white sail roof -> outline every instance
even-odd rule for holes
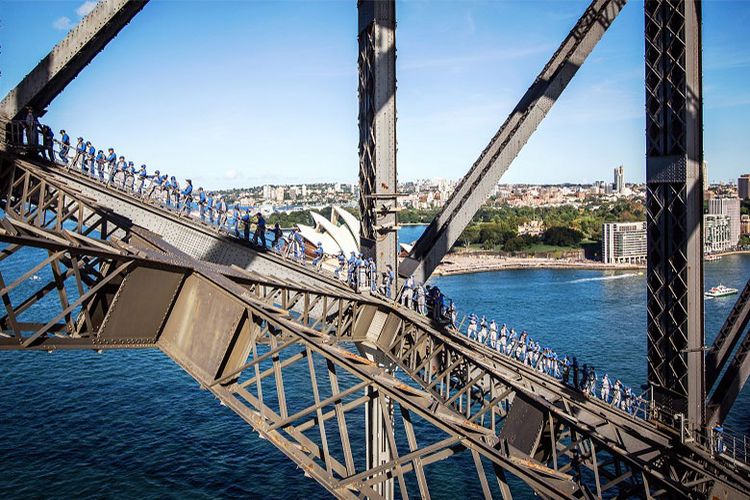
[[[337,244],[340,250],[344,252],[348,256],[350,252],[358,252],[358,245],[347,226],[343,225],[339,226],[333,223],[321,215],[315,212],[311,212],[311,215],[316,224],[316,229],[323,233],[327,233]]]
[[[335,214],[343,220],[345,225],[349,230],[355,242],[359,241],[360,224],[356,217],[346,210],[336,206],[333,206],[332,209]]]
[[[339,247],[336,241],[328,234],[319,232],[313,227],[301,224],[296,225],[299,230],[301,235],[306,241],[310,242],[313,246],[317,246],[318,242],[322,243],[323,249],[326,254],[337,254],[339,250]]]

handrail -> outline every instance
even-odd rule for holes
[[[679,430],[683,443],[697,445],[715,457],[719,457],[733,465],[750,465],[750,438],[746,435],[729,428],[724,427],[721,431],[711,428],[694,429],[687,426],[683,415],[653,402],[650,389],[633,398],[628,412],[620,406],[614,406],[617,410],[644,421],[658,420]],[[83,175],[94,180],[106,179],[105,186],[136,198],[141,202],[150,203],[154,198],[144,196],[144,192],[149,193],[154,185],[154,175],[146,177],[149,185],[141,184],[137,194],[134,188],[135,178],[129,187],[125,185],[126,175],[122,180],[120,188],[115,181],[118,171],[113,172],[109,162],[105,162],[100,171],[97,167],[97,176],[92,175],[93,169],[87,173],[73,169],[77,175]],[[5,141],[9,146],[36,153],[49,149],[41,142],[23,144],[23,140],[26,130],[25,123],[18,121],[11,121],[7,124]],[[52,151],[52,161],[57,167],[66,168],[69,173],[73,167],[70,156],[61,154],[64,146],[68,148],[68,153],[75,152],[75,145],[66,145],[53,138]],[[281,258],[304,265],[305,261],[304,251],[300,254],[292,251],[293,242],[288,241],[282,248],[271,248]],[[207,224],[222,234],[232,235],[235,230],[237,222],[229,223],[230,217],[226,215],[223,225]],[[448,321],[447,328],[461,334],[467,316],[465,314],[460,324],[455,325]],[[562,368],[562,361],[550,358],[550,362],[558,364],[552,374],[542,371],[544,375],[561,380],[553,374]],[[323,267],[311,267],[319,273],[344,281],[341,277],[322,268]],[[176,210],[169,204],[159,203],[159,207],[169,211],[181,213],[178,200]],[[465,336],[476,342],[485,345],[489,339],[489,331],[483,342],[470,338],[467,324]],[[398,301],[402,288],[393,300],[382,295],[383,300]],[[85,153],[86,161],[94,161],[96,156]],[[516,362],[523,363],[515,358],[512,350],[508,357]],[[427,306],[430,313],[433,307],[428,297]],[[68,160],[67,164],[57,162],[64,157]],[[494,350],[501,353],[499,342]],[[444,317],[445,313],[441,311],[440,316]]]

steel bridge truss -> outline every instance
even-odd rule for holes
[[[484,496],[509,496],[515,476],[543,497],[734,497],[750,490],[750,481],[742,463],[717,458],[710,442],[693,438],[696,424],[704,421],[705,388],[700,317],[698,206],[700,143],[700,7],[697,1],[657,0],[646,2],[646,53],[649,249],[649,379],[659,391],[644,420],[624,413],[387,301],[350,291],[336,281],[245,246],[122,194],[112,192],[74,173],[56,173],[6,152],[0,158],[0,190],[4,215],[0,222],[0,298],[0,349],[30,350],[136,348],[159,348],[330,492],[341,497],[430,496],[434,470],[442,476],[473,471]],[[508,166],[624,5],[624,0],[594,0],[477,161],[400,272],[428,276]],[[360,1],[360,177],[364,243],[372,245],[379,269],[395,261],[396,189],[395,144],[395,10],[393,2]],[[44,108],[146,3],[138,0],[113,0],[101,3],[0,105],[2,124],[19,117],[25,104]],[[709,387],[715,384],[710,413],[713,420],[725,414],[750,373],[750,334],[741,338],[748,321],[748,284],[709,355]],[[349,424],[375,420],[379,437],[371,440]],[[688,430],[674,419],[684,410],[691,424]],[[310,392],[298,390],[298,380],[310,381]],[[239,259],[244,267],[222,265]]]
[[[18,262],[0,274],[5,315],[1,320],[0,349],[33,349],[159,347],[311,476],[336,495],[380,497],[383,485],[393,479],[397,494],[429,496],[431,471],[453,466],[463,470],[470,463],[486,496],[510,496],[509,475],[519,478],[540,494],[550,497],[633,495],[644,497],[704,494],[718,487],[733,489],[732,471],[713,463],[707,451],[684,446],[677,455],[664,450],[682,446],[676,435],[583,396],[551,379],[378,298],[328,287],[309,287],[235,267],[215,265],[189,258],[150,232],[112,216],[107,209],[40,173],[16,167],[5,177],[4,218],[0,220],[1,260]],[[381,409],[388,445],[382,462],[363,466],[361,451],[369,444],[351,427],[375,401]],[[355,345],[382,352],[390,363],[385,368],[354,353]],[[310,381],[312,391],[286,390],[289,379]],[[23,315],[33,311],[37,319],[42,308],[46,322],[23,321]],[[20,258],[22,252],[37,252],[40,260]],[[196,326],[211,323],[211,332]]]
[[[700,428],[705,424],[705,387],[703,309],[702,159],[701,29],[699,1],[654,0],[645,2],[645,31],[647,190],[646,199],[648,254],[647,281],[648,297],[647,301],[648,377],[656,401],[687,417],[691,427]]]

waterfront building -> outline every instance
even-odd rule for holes
[[[704,214],[704,253],[713,253],[727,251],[736,245],[736,240],[733,242],[731,234],[731,220],[730,216],[723,214]]]
[[[741,217],[740,226],[740,230],[741,236],[750,236],[750,215],[742,215]]]
[[[737,245],[740,235],[740,202],[739,198],[732,198],[724,197],[722,198],[716,198],[709,200],[708,207],[708,214],[715,215],[727,215],[730,219],[730,236],[731,246]]]
[[[750,199],[750,174],[742,174],[738,179],[738,195],[740,199]]]
[[[621,164],[621,166],[614,168],[614,179],[613,188],[614,192],[621,194],[624,190],[625,185],[624,184],[624,168]]]
[[[641,263],[646,261],[647,247],[646,222],[627,222],[607,223],[603,224],[602,255],[602,259],[604,263]]]

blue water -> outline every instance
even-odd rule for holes
[[[424,231],[427,225],[410,225],[408,226],[403,226],[399,229],[398,234],[398,238],[401,243],[412,244],[419,238]]]
[[[0,352],[3,370],[0,379],[0,497],[80,497],[205,498],[228,497],[297,498],[327,498],[328,494],[311,479],[307,478],[268,441],[260,440],[252,429],[157,350],[135,351],[28,353]],[[646,381],[645,339],[645,277],[636,273],[570,270],[521,270],[443,277],[432,280],[466,312],[472,311],[530,333],[532,337],[562,353],[576,354],[584,362],[593,363],[600,375],[606,372],[635,387]],[[434,498],[476,497],[481,494],[473,474],[458,477],[455,470],[439,465],[427,471]],[[740,288],[750,274],[750,256],[729,256],[705,266],[706,286],[722,283]],[[733,297],[706,301],[706,328],[708,340],[712,340],[734,302]],[[750,392],[746,387],[726,424],[739,431],[750,433]],[[13,274],[11,258],[3,262],[3,273]],[[466,452],[461,459],[469,466],[471,458]],[[298,388],[309,392],[309,383]],[[349,426],[356,434],[354,419]]]

